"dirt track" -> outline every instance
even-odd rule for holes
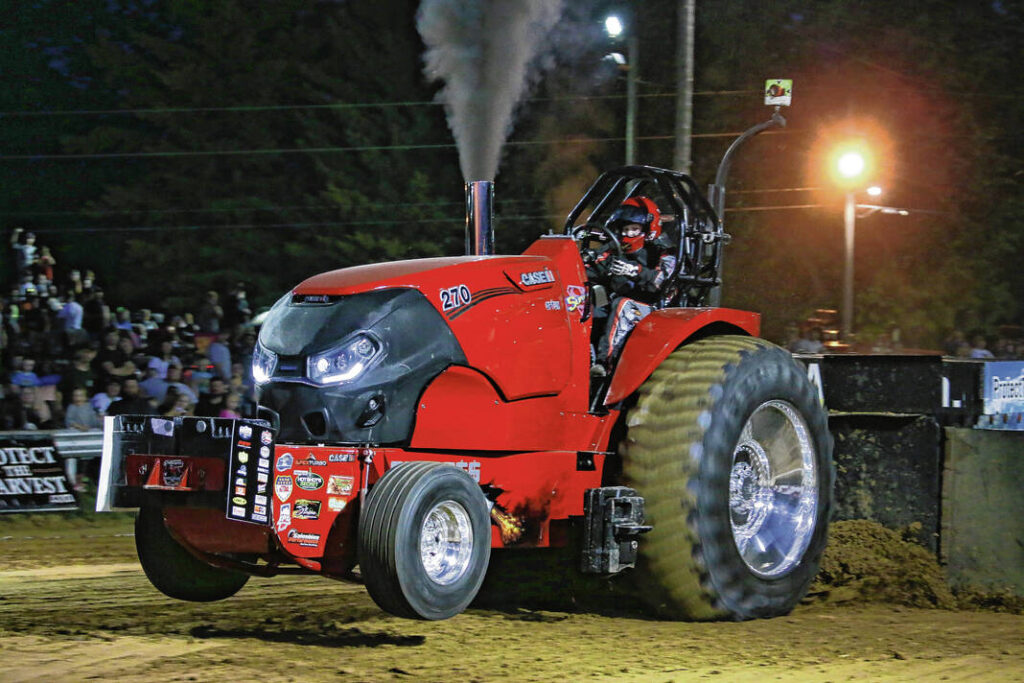
[[[129,523],[122,519],[63,529],[52,523],[38,529],[22,523],[0,525],[0,657],[4,681],[105,680],[132,681],[299,681],[345,679],[357,681],[398,680],[578,680],[675,681],[707,678],[732,681],[877,680],[1024,680],[1024,615],[912,608],[893,605],[818,602],[801,606],[787,618],[740,623],[687,623],[511,607],[503,610],[473,609],[449,621],[432,623],[395,619],[379,611],[360,586],[315,577],[254,579],[235,597],[216,604],[186,604],[167,599],[150,586],[135,559]]]

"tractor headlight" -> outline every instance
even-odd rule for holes
[[[261,344],[257,342],[256,346],[253,353],[252,370],[253,381],[258,385],[268,382],[276,369],[278,359],[276,354],[268,350]]]
[[[307,377],[319,385],[344,383],[357,378],[379,359],[383,351],[383,345],[379,340],[367,333],[359,333],[334,348],[307,358]]]

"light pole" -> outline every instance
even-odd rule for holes
[[[862,185],[868,170],[869,163],[865,153],[857,149],[850,149],[845,151],[839,151],[836,156],[834,171],[840,184],[846,189],[844,207],[844,267],[841,326],[843,339],[848,342],[852,340],[854,305],[854,257],[855,253],[856,185]]]
[[[631,165],[635,163],[636,118],[638,73],[639,67],[639,45],[635,25],[626,36],[627,55],[626,56],[627,102],[625,140],[625,165]],[[620,17],[611,14],[605,21],[605,29],[610,38],[619,39],[625,30],[624,25]]]

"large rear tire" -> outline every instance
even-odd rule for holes
[[[359,523],[359,562],[364,582],[372,598],[384,610],[397,616],[433,620],[446,619],[463,611],[475,597],[484,579],[490,557],[491,527],[487,502],[479,486],[468,474],[446,463],[410,462],[391,469],[378,481],[368,495]]]
[[[627,416],[627,432],[621,448],[624,481],[645,496],[647,519],[654,529],[640,542],[642,580],[652,581],[650,594],[661,612],[672,617],[698,619],[771,617],[788,613],[805,594],[817,571],[832,509],[833,482],[832,445],[826,414],[804,372],[786,351],[763,340],[737,336],[716,336],[695,342],[674,351],[640,388],[638,400]]]
[[[135,538],[138,557],[146,575],[154,587],[166,595],[176,599],[197,602],[208,602],[220,600],[234,595],[245,585],[249,578],[247,574],[212,566],[195,557],[171,536],[166,527],[160,507],[144,506],[139,510],[135,523]]]

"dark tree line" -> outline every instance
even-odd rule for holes
[[[108,298],[173,308],[196,301],[199,292],[244,278],[263,304],[308,274],[362,262],[461,252],[461,179],[441,107],[429,103],[437,86],[424,82],[414,0],[367,2],[128,1],[45,4],[0,34],[17,69],[7,71],[3,109],[128,109],[135,113],[83,117],[4,117],[4,153],[85,154],[76,160],[3,160],[5,221],[60,229],[41,238],[62,248],[58,258],[83,258],[122,287]],[[766,77],[794,78],[796,94],[786,130],[757,138],[740,155],[733,169],[726,228],[735,238],[726,255],[725,304],[763,311],[768,333],[778,338],[787,323],[839,302],[842,261],[841,198],[821,175],[821,151],[829,132],[884,131],[883,204],[927,210],[904,217],[875,214],[858,221],[856,326],[867,333],[899,326],[919,343],[932,345],[953,326],[989,330],[1024,314],[1024,271],[1018,267],[1024,211],[1021,189],[1023,91],[1015,72],[1024,33],[1021,2],[959,3],[944,0],[892,3],[875,0],[760,3],[704,0],[697,2],[695,133],[736,133],[768,117],[758,92]],[[597,173],[622,161],[621,132],[624,106],[622,77],[600,60],[609,47],[598,29],[604,3],[571,2],[543,60],[546,69],[521,109],[497,179],[498,247],[514,252],[557,221]],[[658,139],[673,132],[676,0],[636,2],[641,36],[641,137]],[[710,181],[729,136],[695,138],[693,174],[702,185]],[[672,140],[640,140],[638,159],[645,164],[670,165]],[[34,207],[78,213],[43,216],[11,215]],[[764,205],[809,207],[760,211]]]

